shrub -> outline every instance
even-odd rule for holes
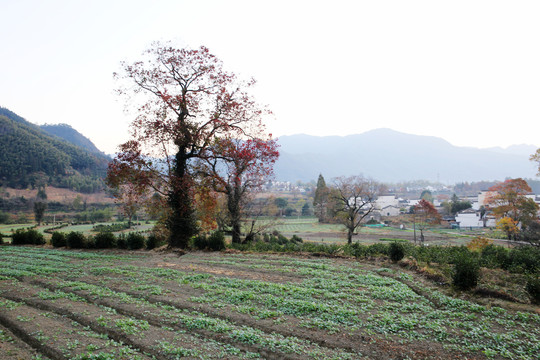
[[[532,303],[535,304],[540,304],[540,277],[536,276],[529,276],[527,280],[526,289],[527,293],[528,293]]]
[[[160,239],[158,235],[154,233],[151,233],[146,240],[146,249],[150,250],[160,246],[166,243],[167,242],[163,239]]]
[[[71,231],[66,237],[66,243],[69,248],[78,248],[76,249],[84,248],[85,246],[86,239],[84,235],[80,232]]]
[[[102,248],[112,248],[116,246],[116,239],[115,235],[111,232],[101,232],[97,234],[96,234],[94,238],[94,244],[95,248],[101,249]]]
[[[134,250],[143,248],[145,244],[145,238],[142,234],[138,233],[129,233],[126,240],[127,242],[127,248],[131,250]]]
[[[119,234],[116,240],[116,246],[120,249],[126,249],[128,248],[127,241],[125,234],[121,233],[123,234]]]
[[[394,262],[398,262],[399,260],[403,259],[404,255],[404,249],[403,245],[397,242],[391,242],[389,246],[388,252],[389,252],[390,259]]]
[[[367,255],[372,256],[380,254],[383,255],[388,255],[388,245],[383,243],[376,243],[369,246],[368,245],[367,251]]]
[[[534,273],[540,270],[540,248],[532,246],[520,246],[513,249],[509,251],[508,255],[504,264],[503,263],[503,268],[512,272],[524,273],[525,272]]]
[[[53,232],[52,236],[51,241],[52,246],[57,247],[65,247],[67,243],[66,242],[66,237],[64,233],[60,232]]]
[[[207,236],[204,234],[199,234],[195,236],[194,236],[191,241],[191,247],[195,249],[202,250],[206,249],[206,248],[208,244]]]
[[[467,244],[467,248],[471,251],[481,251],[488,246],[492,244],[492,241],[484,237],[478,236],[473,239]]]
[[[43,234],[34,229],[29,229],[31,230],[27,230],[26,235],[28,243],[28,244],[37,245],[42,245],[46,243]]]
[[[30,229],[26,231],[18,228],[12,236],[12,245],[23,245],[27,244],[32,245],[41,245],[46,244],[43,235],[34,229]]]
[[[461,290],[468,290],[473,288],[477,285],[479,277],[480,271],[479,263],[473,256],[469,255],[465,255],[455,260],[453,275],[452,280],[455,287]]]
[[[291,242],[296,243],[303,243],[303,239],[297,236],[298,235],[293,235],[290,240]]]
[[[208,247],[211,250],[216,251],[220,251],[224,249],[225,249],[225,238],[223,232],[219,231],[215,231],[209,236],[207,241]]]
[[[481,262],[482,266],[490,268],[499,268],[503,267],[506,262],[507,264],[508,250],[501,246],[490,244],[482,249],[481,254]]]

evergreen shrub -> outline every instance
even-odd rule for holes
[[[391,242],[389,246],[388,251],[390,258],[393,262],[397,262],[404,258],[405,253],[403,245],[397,242]]]
[[[527,281],[526,288],[527,293],[528,293],[532,303],[535,304],[540,304],[540,277],[538,276],[529,276]]]
[[[116,247],[116,239],[115,235],[111,232],[100,232],[94,236],[94,247],[100,249],[108,248],[112,248]]]
[[[80,249],[85,247],[86,243],[86,238],[83,233],[79,232],[71,231],[73,232],[68,233],[66,237],[66,243],[69,248]]]
[[[145,238],[142,234],[138,233],[129,233],[126,240],[127,240],[127,245],[128,249],[133,250],[142,249],[145,245]]]
[[[66,236],[64,233],[60,232],[53,232],[52,234],[51,243],[53,247],[65,247],[67,243],[66,242]]]
[[[13,232],[12,239],[12,245],[41,245],[46,244],[43,235],[34,229],[30,229],[25,231],[21,229],[17,229],[14,234]]]
[[[216,231],[211,234],[210,235],[207,240],[207,245],[210,250],[215,251],[220,251],[224,249],[225,249],[225,240],[224,233],[220,231]]]
[[[469,290],[473,288],[477,285],[480,273],[480,268],[478,260],[474,257],[470,255],[464,255],[455,260],[453,275],[452,280],[455,287],[461,290]]]

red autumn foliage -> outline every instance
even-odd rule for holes
[[[127,106],[136,109],[136,117],[131,126],[132,139],[119,147],[119,151],[109,168],[108,181],[113,187],[130,182],[136,188],[151,188],[165,196],[171,209],[167,223],[170,233],[169,246],[186,247],[190,238],[198,232],[195,214],[196,200],[195,191],[196,179],[193,167],[197,160],[212,159],[214,145],[218,139],[258,139],[264,134],[263,117],[270,112],[256,102],[247,90],[256,83],[252,80],[242,81],[234,74],[224,70],[221,62],[204,47],[197,49],[177,49],[165,44],[156,43],[144,53],[144,59],[131,64],[123,63],[123,72],[114,76],[122,83],[118,93],[128,99]]]

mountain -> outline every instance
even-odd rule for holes
[[[67,124],[46,124],[39,127],[46,132],[51,135],[56,136],[70,143],[87,150],[92,153],[104,155],[92,142],[92,141]]]
[[[536,171],[535,165],[528,160],[533,151],[525,155],[531,148],[513,147],[506,149],[481,149],[469,147],[457,147],[438,137],[413,135],[403,133],[388,129],[377,129],[360,134],[345,136],[326,136],[322,137],[306,135],[281,136],[278,140],[281,156],[274,168],[277,180],[286,181],[308,181],[317,179],[320,173],[328,179],[335,177],[361,174],[385,182],[396,182],[422,179],[447,183],[457,183],[466,181],[503,180],[508,177],[534,178]]]
[[[68,188],[83,192],[91,192],[99,190],[103,187],[103,179],[109,159],[105,155],[88,152],[89,151],[50,134],[16,114],[5,108],[0,108],[0,186],[6,186],[18,188],[24,188],[41,183]]]

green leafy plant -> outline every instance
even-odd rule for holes
[[[469,290],[473,288],[477,285],[480,273],[480,267],[478,261],[471,255],[465,255],[459,258],[458,258],[454,265],[453,278],[452,276],[453,284],[456,288],[462,290]]]

